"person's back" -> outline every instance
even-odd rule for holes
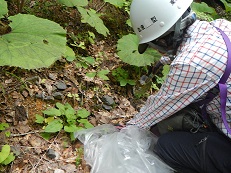
[[[180,100],[185,104],[188,102],[194,101],[198,98],[203,99],[207,91],[216,86],[224,73],[227,63],[227,50],[226,45],[220,33],[214,26],[218,27],[224,31],[231,40],[231,22],[223,19],[219,19],[210,23],[203,21],[198,20],[188,28],[186,33],[188,38],[185,38],[179,48],[175,59],[171,65],[173,67],[171,73],[175,74],[173,78],[178,78],[176,82],[177,87],[174,88],[174,92],[186,92],[189,97],[185,96],[185,100]],[[211,119],[218,128],[222,130],[225,135],[228,135],[227,131],[222,121],[220,107],[220,95],[218,94],[207,106],[207,112]],[[231,120],[231,75],[226,83],[227,85],[228,91],[226,107],[226,112],[227,120]],[[167,79],[167,83],[171,83],[169,87],[164,86],[163,91],[170,92],[167,90],[171,90],[172,84],[173,79]],[[186,73],[187,79],[182,78],[182,73]],[[182,84],[180,80],[183,80]],[[181,73],[180,75],[176,74]]]
[[[204,98],[209,90],[216,86],[224,73],[227,65],[228,57],[227,46],[221,34],[216,27],[220,28],[231,40],[231,23],[221,18],[210,23],[205,21],[195,20],[195,15],[190,8],[191,1],[179,0],[175,1],[163,0],[161,2],[157,0],[133,0],[131,7],[131,19],[133,28],[140,40],[138,51],[142,54],[149,46],[156,49],[174,59],[170,65],[170,71],[166,79],[158,93],[149,97],[144,107],[126,125],[135,125],[141,128],[148,129],[163,121],[189,105]],[[230,158],[231,152],[231,148],[230,135],[225,127],[221,117],[220,97],[219,93],[206,107],[208,115],[219,130],[193,133],[186,131],[182,131],[170,132],[160,136],[156,148],[156,152],[165,162],[178,171],[183,172],[216,173],[218,172],[227,173],[231,172],[231,162]],[[231,111],[231,76],[226,82],[228,90],[226,109],[226,118],[230,129]],[[171,12],[173,17],[173,24],[171,20]]]

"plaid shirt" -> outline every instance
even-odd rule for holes
[[[206,93],[212,88],[217,85],[225,70],[227,61],[227,49],[221,34],[213,25],[224,31],[231,40],[231,22],[221,19],[210,22],[196,20],[187,30],[187,37],[184,39],[177,52],[176,57],[170,66],[170,71],[165,81],[157,94],[149,96],[145,105],[141,108],[140,112],[133,117],[128,123],[128,125],[136,125],[141,128],[148,129],[153,125],[177,112],[191,103],[206,95]],[[221,118],[220,105],[220,98],[218,94],[207,106],[207,112],[216,126],[225,134],[231,138],[226,129]],[[231,74],[227,82],[228,93],[226,109],[227,119],[230,125],[231,115]]]

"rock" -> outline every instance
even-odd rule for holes
[[[104,95],[102,98],[103,103],[109,106],[111,106],[115,104],[115,103],[112,97],[107,95]]]
[[[105,104],[103,104],[102,107],[106,110],[110,111],[112,108],[112,106],[109,106]]]
[[[46,152],[47,157],[51,158],[52,159],[56,159],[60,156],[59,155],[56,151],[52,149],[48,149],[47,154]]]
[[[67,86],[64,82],[60,81],[56,83],[56,85],[57,89],[62,90],[68,89],[67,88]]]
[[[49,73],[48,76],[51,80],[56,80],[57,78],[57,74],[53,73]]]
[[[54,97],[52,96],[46,96],[44,99],[44,100],[49,101],[54,101]]]
[[[55,92],[52,94],[55,99],[62,100],[63,96],[64,95],[60,92]]]
[[[68,165],[63,165],[62,164],[61,169],[65,170],[66,173],[73,173],[77,171],[76,166],[73,164],[66,164]]]
[[[56,169],[55,168],[54,173],[66,173],[61,169]]]

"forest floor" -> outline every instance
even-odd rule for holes
[[[42,111],[55,106],[55,103],[59,102],[63,104],[68,103],[75,109],[84,108],[88,110],[91,114],[88,120],[95,126],[102,124],[125,124],[138,110],[144,102],[140,99],[135,99],[132,94],[132,88],[126,87],[121,87],[108,81],[96,78],[92,79],[85,76],[83,70],[76,68],[75,63],[68,62],[63,58],[49,68],[29,71],[16,68],[3,67],[0,71],[1,76],[0,83],[0,122],[10,123],[10,127],[0,133],[0,145],[9,144],[16,155],[16,159],[10,166],[1,168],[0,171],[11,173],[37,172],[42,173],[47,173],[59,170],[63,170],[67,173],[85,173],[89,172],[89,168],[84,161],[83,156],[83,145],[77,140],[71,141],[68,135],[63,131],[52,135],[51,139],[45,140],[40,134],[43,127],[35,122],[36,118],[36,114],[42,115]],[[103,57],[104,67],[111,69],[121,63],[112,47],[103,41],[92,47],[92,56],[97,56],[99,52],[104,52],[105,56]],[[114,102],[112,107],[105,107],[105,102],[103,98],[106,96]],[[78,94],[79,99],[70,96],[69,93]],[[5,132],[10,130],[11,136],[6,138]],[[53,95],[59,93],[59,98]],[[54,155],[50,154],[50,151],[54,152]]]
[[[103,80],[99,78],[89,78],[85,76],[86,69],[82,68],[77,68],[74,62],[68,62],[63,58],[49,68],[34,70],[24,70],[19,68],[7,67],[1,68],[0,72],[1,76],[0,83],[0,122],[10,123],[10,127],[0,133],[0,145],[9,144],[16,155],[16,159],[7,167],[2,167],[0,171],[10,173],[22,173],[30,172],[47,173],[62,170],[67,173],[85,173],[89,172],[89,167],[85,162],[83,158],[83,145],[77,140],[71,141],[69,136],[63,131],[52,135],[51,139],[45,140],[40,134],[43,127],[35,122],[36,118],[36,114],[42,115],[42,111],[55,106],[55,103],[59,102],[63,104],[68,103],[75,109],[84,108],[90,112],[89,121],[95,126],[102,124],[125,124],[138,110],[144,102],[143,100],[134,98],[132,91],[132,87],[120,87],[118,83],[114,83],[109,80]],[[115,52],[115,46],[103,41],[101,41],[89,47],[92,57],[99,57],[100,52],[103,52],[101,59],[103,67],[111,70],[118,66],[121,62]],[[112,105],[105,105],[105,96],[114,103]],[[11,136],[6,138],[5,132],[10,130]],[[71,96],[78,94],[78,99]],[[52,156],[49,151],[54,152]]]
[[[71,141],[69,135],[62,130],[58,133],[54,133],[48,141],[40,135],[43,130],[43,126],[35,122],[37,114],[42,115],[44,110],[54,107],[57,102],[64,104],[68,103],[76,110],[83,108],[90,112],[89,121],[95,126],[103,124],[120,124],[124,125],[129,120],[138,112],[141,106],[145,103],[146,97],[138,99],[133,94],[132,86],[121,87],[109,74],[109,80],[103,80],[99,78],[88,78],[85,74],[94,69],[77,68],[75,62],[70,62],[63,57],[49,68],[31,70],[26,70],[15,67],[1,67],[0,72],[0,123],[8,123],[10,127],[0,132],[0,145],[9,144],[16,157],[14,161],[9,165],[5,166],[0,166],[0,172],[7,173],[77,173],[90,173],[90,166],[84,161],[83,144],[77,140]],[[103,69],[107,69],[111,71],[120,66],[127,66],[118,57],[116,53],[116,38],[112,36],[108,39],[100,39],[83,51],[92,57],[100,60],[98,65]],[[67,13],[63,13],[58,9],[53,9],[55,14],[51,20],[58,22],[62,20],[69,24],[67,27],[68,32],[78,33],[72,22],[79,20],[74,10]],[[12,15],[17,11],[16,4],[12,3],[10,7]],[[120,30],[122,29],[120,24],[116,23],[114,27]],[[43,15],[38,8],[37,16]],[[10,132],[10,137],[6,137],[5,132]],[[51,13],[44,17],[51,17]],[[28,8],[32,8],[29,3]],[[42,4],[44,0],[40,0]]]
[[[94,70],[95,66],[87,69],[76,67],[76,62],[70,62],[62,58],[54,63],[51,67],[33,70],[26,70],[15,67],[1,67],[0,72],[0,123],[6,123],[10,126],[4,130],[0,131],[0,146],[6,144],[10,145],[12,151],[16,157],[12,163],[6,166],[0,165],[0,172],[7,173],[69,173],[90,173],[90,167],[85,163],[83,154],[83,144],[77,139],[72,142],[69,136],[63,129],[57,133],[52,134],[49,141],[41,136],[44,127],[36,122],[36,115],[43,115],[43,111],[54,107],[57,102],[64,104],[69,103],[75,110],[84,109],[90,111],[89,122],[95,126],[102,124],[125,124],[138,110],[145,100],[134,98],[131,86],[121,87],[118,82],[112,79],[110,73],[108,77],[113,80],[104,80],[100,78],[87,78],[85,73]],[[33,1],[24,1],[29,3],[24,4],[24,12],[34,14],[39,17],[47,18],[61,24],[67,24],[66,29],[69,33],[75,34],[87,28],[78,29],[75,23],[80,19],[76,13],[76,9],[64,9],[59,6],[53,6],[47,3],[54,1],[49,1],[39,0],[35,6]],[[113,36],[109,39],[100,39],[83,50],[86,54],[98,60],[98,68],[107,69],[111,71],[119,66],[126,66],[116,55],[116,40]],[[10,1],[8,5],[10,15],[17,14],[19,9],[16,1]],[[95,1],[95,5],[102,6],[101,1]],[[118,29],[121,25],[113,24]],[[7,137],[6,133],[10,132],[10,136]]]

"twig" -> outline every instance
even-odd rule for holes
[[[106,2],[104,2],[102,6],[98,9],[95,11],[98,12],[106,5]]]
[[[15,134],[10,134],[11,138],[12,137],[24,136],[30,134],[40,133],[42,131],[34,131],[25,133]]]

